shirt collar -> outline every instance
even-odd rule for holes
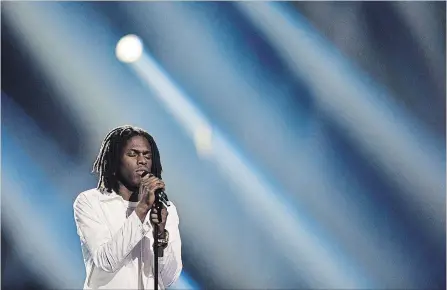
[[[100,200],[103,201],[107,201],[115,199],[122,199],[121,195],[117,194],[113,189],[112,192],[108,192],[107,190],[103,189],[99,191],[101,191],[101,195],[99,197]]]

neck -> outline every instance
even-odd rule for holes
[[[136,189],[130,189],[120,182],[118,182],[117,191],[119,195],[121,195],[124,200],[129,201],[138,201],[138,188]]]

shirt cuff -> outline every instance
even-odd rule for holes
[[[153,230],[152,225],[150,222],[150,213],[149,211],[145,218],[142,224],[143,229],[144,231],[143,235],[147,235],[145,234]]]
[[[152,230],[152,226],[149,220],[149,212],[146,216],[143,222],[142,223],[140,219],[138,216],[135,211],[134,211],[131,216],[133,216],[132,218],[137,220],[137,222],[138,226],[141,231],[142,235],[145,236],[148,232]]]

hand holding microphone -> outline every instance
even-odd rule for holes
[[[163,190],[165,189],[165,185],[163,181],[148,172],[144,172],[141,177],[141,181],[139,189],[139,197],[140,203],[144,203],[149,209],[152,208],[155,201],[155,194],[156,190],[160,189]]]
[[[155,207],[156,193],[158,191],[157,193],[164,191],[165,185],[163,181],[148,172],[144,172],[141,177],[141,183],[139,189],[139,198],[140,202],[138,206],[137,214],[142,222],[149,211],[151,211],[150,215],[150,219],[151,223],[158,225],[160,232],[163,232],[166,222],[168,213],[166,207],[162,206],[162,207],[158,209]],[[161,214],[158,212],[161,211]]]

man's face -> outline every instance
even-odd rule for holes
[[[145,137],[141,136],[135,136],[129,139],[123,149],[121,157],[121,163],[119,169],[119,178],[124,185],[129,188],[135,188],[139,187],[141,180],[141,176],[145,171],[150,172],[152,165],[152,154],[151,149],[149,143]]]

